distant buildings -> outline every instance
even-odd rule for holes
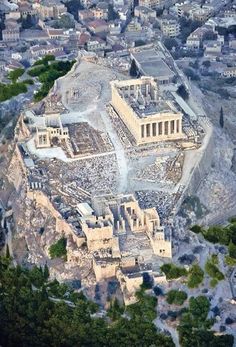
[[[92,8],[91,11],[93,14],[94,18],[99,19],[107,20],[108,18],[108,4],[105,2],[99,2],[96,7]]]
[[[92,33],[97,34],[101,33],[109,31],[108,30],[108,26],[106,22],[107,21],[105,21],[101,19],[95,19],[97,20],[90,21],[87,25],[88,28]]]
[[[189,35],[186,41],[186,46],[190,49],[199,49],[201,45],[204,35],[205,34],[209,31],[208,28],[203,27],[199,27]]]
[[[162,5],[162,0],[139,0],[139,6],[144,6],[150,8],[156,8]]]
[[[50,2],[41,3],[37,3],[33,5],[33,7],[37,12],[39,14],[40,18],[44,20],[47,19],[55,19],[60,18],[63,14],[67,13],[67,10],[64,4],[60,3],[60,4],[52,2],[48,1]]]
[[[173,38],[177,37],[180,33],[180,26],[178,21],[174,19],[161,19],[160,22],[161,32],[162,30],[163,35],[168,37]]]
[[[30,49],[31,56],[36,59],[45,55],[50,54],[55,54],[59,52],[63,52],[63,47],[61,46],[56,46],[52,45],[48,44],[50,45],[39,45],[31,46]]]
[[[134,12],[135,17],[139,18],[142,21],[147,21],[152,18],[156,18],[156,11],[151,9],[151,8],[143,6],[136,6]]]
[[[225,68],[225,70],[221,73],[221,77],[225,78],[229,78],[236,77],[236,68],[235,66],[233,67],[229,67]]]
[[[213,12],[213,8],[210,6],[204,5],[200,5],[196,3],[192,2],[185,2],[183,3],[176,3],[175,6],[175,10],[178,16],[181,17],[186,16],[191,19],[194,20],[202,22],[206,22],[211,16]]]
[[[13,42],[18,41],[20,37],[20,33],[19,28],[7,28],[2,31],[2,38],[4,42]]]
[[[148,49],[144,50],[140,49],[142,50],[133,50],[130,55],[132,61],[133,58],[139,71],[142,75],[146,76],[150,76],[154,78],[158,83],[159,84],[167,84],[172,82],[174,76],[173,72],[160,56],[157,51],[153,49]]]

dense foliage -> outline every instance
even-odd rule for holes
[[[181,267],[179,267],[171,263],[169,263],[161,266],[161,271],[165,273],[167,279],[174,279],[182,277],[187,275],[187,270],[185,268]]]
[[[184,85],[182,84],[178,87],[177,92],[177,94],[181,96],[184,100],[187,100],[189,98],[189,94]]]
[[[64,1],[64,3],[67,9],[67,12],[73,15],[76,20],[78,20],[78,11],[83,9],[83,7],[80,2],[80,0],[70,0],[68,1]]]
[[[39,101],[41,100],[48,95],[49,90],[51,89],[54,83],[54,81],[60,77],[64,76],[71,68],[75,62],[75,61],[70,62],[68,61],[55,61],[55,57],[51,55],[47,55],[42,59],[40,60],[35,63],[33,68],[28,71],[29,76],[37,77],[42,84],[40,90],[36,93],[34,97],[35,101]]]
[[[16,69],[12,71],[9,72],[8,77],[13,83],[17,81],[18,78],[24,74],[24,69],[19,68],[17,69]]]
[[[213,243],[218,243],[223,245],[228,246],[229,255],[228,259],[228,263],[232,263],[233,264],[236,259],[236,221],[233,217],[230,222],[227,226],[212,226],[207,229],[204,229],[204,228],[197,225],[192,226],[191,230],[196,233],[201,233],[206,240]],[[232,258],[232,261],[230,261],[230,258]]]
[[[214,287],[218,282],[219,281],[224,279],[224,276],[222,272],[221,273],[217,266],[218,262],[218,257],[213,255],[212,257],[208,259],[205,265],[205,270],[207,274],[211,277],[212,277],[211,286],[213,286]]]
[[[17,82],[19,83],[5,84],[0,83],[0,102],[8,100],[15,96],[20,95],[18,94],[26,93],[27,91],[27,83],[23,82]]]
[[[187,18],[183,16],[183,17],[180,18],[180,33],[181,31],[180,37],[182,41],[182,43],[185,43],[188,36],[195,30],[200,26],[203,24],[199,21],[196,21],[189,18]]]
[[[156,298],[146,296],[143,290],[139,294],[139,301],[134,305],[128,307],[128,318],[119,315],[118,319],[111,324],[104,318],[96,318],[97,305],[87,300],[82,293],[75,293],[65,285],[61,285],[56,281],[48,282],[48,269],[34,268],[30,271],[19,266],[13,267],[8,259],[0,257],[0,324],[1,328],[0,345],[4,346],[29,347],[74,347],[111,347],[131,346],[138,347],[147,347],[152,345],[158,347],[174,347],[171,338],[157,332],[156,327],[150,320],[155,318],[154,314],[156,303]]]
[[[204,278],[204,272],[200,267],[199,265],[195,264],[194,264],[189,271],[188,282],[188,284],[187,282],[189,288],[195,288],[199,286],[202,282]]]
[[[184,347],[196,346],[201,347],[232,347],[234,343],[234,339],[232,335],[226,335],[218,336],[214,334],[214,331],[210,331],[213,321],[207,318],[210,306],[210,304],[207,298],[203,296],[199,296],[195,298],[190,298],[189,304],[189,308],[186,312],[182,314],[178,328],[181,346]]]
[[[183,291],[177,290],[171,290],[167,293],[166,300],[169,304],[182,305],[187,298],[187,293]]]
[[[66,238],[63,237],[60,239],[54,244],[50,246],[49,251],[50,257],[53,258],[61,257],[65,258],[67,254],[67,252],[66,248],[67,242]]]

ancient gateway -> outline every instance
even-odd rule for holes
[[[111,82],[111,86],[112,96],[111,105],[121,118],[128,128],[131,133],[134,137],[137,145],[142,144],[167,140],[175,140],[183,138],[182,127],[182,113],[177,111],[171,101],[163,99],[160,94],[158,86],[154,79],[149,77],[142,77],[139,79],[120,81],[116,80]]]

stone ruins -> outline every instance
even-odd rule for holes
[[[164,100],[161,96],[154,78],[141,77],[140,79],[120,81],[111,81],[112,97],[111,104],[115,110],[124,122],[136,140],[136,144],[142,144],[168,140],[174,140],[183,138],[182,127],[182,113],[177,111],[169,100]]]

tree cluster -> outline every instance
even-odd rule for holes
[[[68,61],[55,61],[55,57],[51,55],[46,55],[44,58],[34,63],[34,67],[28,71],[29,76],[37,77],[42,84],[40,90],[36,93],[34,97],[35,101],[39,101],[41,100],[48,95],[49,90],[51,89],[54,83],[54,81],[60,77],[64,76],[72,67],[75,62],[75,61],[70,62]]]
[[[166,300],[169,304],[182,305],[185,301],[187,298],[187,293],[183,291],[177,290],[171,290],[167,293]]]
[[[186,87],[182,84],[178,87],[177,92],[177,94],[183,98],[185,100],[187,100],[189,98],[189,94],[187,90],[186,91]]]
[[[67,12],[73,15],[76,20],[78,20],[78,11],[83,9],[83,5],[82,7],[80,0],[68,0],[70,1],[65,0],[64,3],[67,9]]]
[[[188,273],[186,269],[182,267],[179,267],[171,263],[169,263],[161,266],[161,271],[165,273],[167,279],[175,279],[179,278],[183,276],[186,276]]]
[[[213,243],[218,243],[223,245],[228,246],[229,255],[231,258],[236,260],[236,222],[233,218],[227,226],[212,226],[207,229],[205,229],[202,227],[195,225],[191,228],[192,231],[196,233],[201,233],[206,240]]]
[[[138,294],[139,300],[136,304],[128,306],[129,310],[125,316],[111,314],[115,321],[111,325],[106,318],[97,318],[96,313],[98,306],[92,302],[88,301],[82,293],[75,292],[66,285],[61,285],[56,281],[48,282],[48,268],[35,268],[28,270],[19,266],[13,267],[10,260],[5,258],[0,258],[0,324],[1,328],[0,339],[0,345],[6,347],[56,347],[111,347],[129,346],[140,347],[148,347],[152,345],[158,347],[175,347],[170,337],[158,332],[152,321],[155,316],[156,299],[146,295],[143,291]],[[113,310],[120,310],[114,302]]]
[[[199,286],[202,282],[204,278],[204,272],[200,267],[199,265],[195,264],[194,264],[189,271],[188,281],[187,284],[189,288],[195,288]]]
[[[191,68],[185,68],[184,71],[185,75],[192,80],[196,81],[200,80],[200,78],[198,74]]]
[[[185,43],[188,36],[195,30],[200,26],[202,25],[200,21],[196,21],[189,18],[183,17],[181,17],[179,21],[180,25],[180,33],[181,31],[180,37],[182,41],[182,43]]]
[[[222,336],[215,335],[215,332],[210,329],[214,321],[207,319],[210,306],[209,300],[204,296],[199,296],[195,298],[190,298],[188,310],[182,314],[178,328],[180,343],[182,347],[196,346],[203,347],[232,347],[234,343],[234,337],[231,335],[220,335]]]
[[[26,83],[22,82],[17,82],[19,83],[5,84],[0,83],[0,102],[8,100],[15,96],[19,95],[20,94],[25,93],[27,92],[27,88]]]
[[[75,23],[73,19],[68,15],[65,14],[61,16],[60,19],[59,19],[53,23],[53,27],[57,29],[62,28],[68,29],[73,28],[75,27]]]
[[[223,273],[219,270],[217,266],[218,262],[218,257],[213,255],[212,257],[208,259],[205,265],[205,270],[207,274],[211,277],[212,277],[211,284],[212,287],[216,286],[219,280],[220,281],[224,279],[224,277]]]
[[[15,83],[18,79],[18,78],[24,74],[24,69],[19,68],[14,70],[10,72],[9,71],[8,78],[13,82],[11,83]]]

